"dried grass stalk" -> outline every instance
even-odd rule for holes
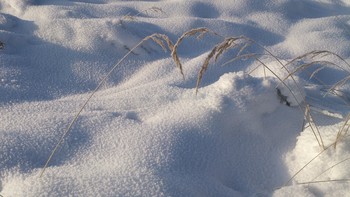
[[[350,123],[349,125],[350,119],[350,112],[345,119],[344,122],[344,123],[340,129],[339,130],[337,134],[336,139],[334,144],[334,148],[336,148],[338,142],[347,135],[347,132],[348,134]]]
[[[347,158],[342,160],[336,163],[325,170],[321,173],[311,180],[311,182],[313,182],[322,175],[328,171],[332,169],[338,165],[339,165],[349,160],[350,160],[350,157]]]
[[[325,149],[324,143],[322,137],[322,136],[312,116],[311,110],[309,104],[306,104],[306,114],[307,122],[308,122],[311,129],[314,135],[316,140],[321,148],[324,149]]]
[[[42,177],[49,163],[56,152],[63,142],[66,136],[79,117],[81,113],[91,99],[95,94],[102,86],[115,69],[137,48],[143,44],[145,42],[149,40],[152,40],[159,45],[164,49],[166,49],[166,47],[163,42],[164,41],[166,42],[168,47],[170,51],[172,51],[174,46],[171,40],[166,35],[157,33],[146,37],[142,40],[127,53],[118,61],[102,79],[97,86],[91,93],[74,117],[64,132],[59,141],[49,156],[41,172],[39,177]]]
[[[315,181],[305,182],[297,183],[297,185],[307,185],[311,184],[324,183],[340,182],[350,182],[350,179],[336,179],[332,180],[325,180]]]
[[[258,56],[258,54],[254,53],[249,53],[247,54],[237,54],[237,56],[221,65],[221,66],[225,66],[236,61],[241,60],[245,60],[253,58]],[[261,66],[260,64],[259,66],[255,67],[255,68],[248,72],[248,74],[250,74],[256,70],[257,68]]]
[[[180,72],[184,79],[185,79],[185,76],[183,70],[182,64],[178,56],[177,51],[178,46],[180,45],[185,38],[193,36],[197,34],[200,34],[196,37],[198,38],[202,38],[204,35],[205,34],[209,32],[209,29],[205,28],[195,28],[197,29],[193,29],[189,31],[188,31],[181,35],[173,47],[171,51],[171,55],[175,63],[180,70]]]
[[[298,66],[285,77],[284,80],[288,79],[290,77],[298,72],[300,72],[306,69],[311,66],[316,65],[323,65],[323,67],[329,65],[338,67],[338,65],[332,62],[328,61],[313,61],[311,62],[302,64]],[[313,71],[312,76],[316,74],[316,73],[320,71],[321,70],[316,70],[316,72],[314,72]]]
[[[230,37],[225,39],[225,40],[214,47],[204,61],[203,65],[202,65],[197,78],[196,89],[196,95],[198,92],[198,90],[202,79],[204,74],[207,70],[210,62],[210,60],[214,58],[215,61],[225,52],[229,49],[239,47],[239,53],[247,47],[247,40],[245,37],[241,36],[242,37]],[[242,47],[242,43],[243,41],[243,45]]]
[[[295,173],[294,172],[293,176],[283,185],[286,186],[304,169],[311,163],[315,160],[321,155],[326,152],[329,148],[333,146],[333,144],[330,145],[325,148],[319,153],[315,156],[302,167]]]

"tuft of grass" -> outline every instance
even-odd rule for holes
[[[341,87],[345,84],[350,80],[350,64],[343,58],[337,54],[330,51],[324,50],[316,50],[304,54],[295,58],[287,63],[286,66],[288,65],[297,64],[295,69],[287,76],[282,80],[285,80],[294,75],[298,72],[301,72],[309,67],[315,65],[319,67],[310,74],[310,79],[315,77],[316,74],[327,67],[335,67],[348,74],[344,78],[333,84],[328,90],[326,95],[332,93],[336,95],[341,98],[341,96],[337,94],[337,89]],[[350,119],[350,112],[346,118],[345,118],[343,126],[339,130],[335,139],[334,148],[336,148],[338,142],[346,136],[349,130],[350,124],[349,125]],[[317,60],[316,57],[321,59],[330,56],[334,57],[345,65],[345,68],[336,63],[332,61],[324,60]],[[320,81],[319,79],[316,80]]]
[[[309,67],[315,65],[320,67],[310,74],[310,78],[316,78],[316,74],[328,66],[337,68],[347,72],[348,76],[333,85],[328,91],[335,91],[336,88],[343,85],[350,80],[350,72],[333,61],[323,60],[317,60],[317,58],[324,58],[330,56],[335,57],[342,62],[350,69],[350,64],[338,55],[332,52],[324,50],[312,51],[304,54],[293,59],[285,64],[276,56],[266,48],[260,45],[253,40],[244,36],[240,36],[238,37],[230,37],[226,38],[212,49],[204,61],[198,74],[196,86],[196,95],[197,93],[203,76],[207,70],[211,60],[217,61],[219,57],[230,49],[238,48],[238,52],[235,57],[224,64],[225,65],[241,59],[253,59],[260,64],[258,67],[254,68],[252,72],[262,65],[265,71],[266,70],[270,71],[291,94],[304,114],[304,120],[308,125],[306,128],[310,127],[319,146],[323,150],[308,162],[287,181],[285,185],[289,183],[304,169],[311,163],[332,146],[336,146],[337,143],[342,136],[346,136],[350,127],[350,113],[344,122],[345,122],[343,126],[338,133],[337,138],[334,143],[326,147],[322,138],[322,135],[312,114],[312,110],[304,95],[302,103],[299,103],[294,91],[302,92],[302,89],[295,79],[294,77],[297,73],[302,72]],[[267,55],[275,59],[281,66],[281,68],[285,70],[287,74],[286,76],[280,76],[260,59],[258,54],[249,52],[245,49],[254,44],[262,49],[267,53],[262,55]],[[286,84],[286,80],[291,78],[298,90],[293,90]],[[175,62],[181,70],[181,74],[183,75],[182,66],[179,59],[177,56],[173,56]],[[183,35],[192,35],[196,33],[198,29],[188,31],[191,32]],[[183,40],[182,36],[179,43],[178,41],[175,48],[175,53],[180,42]],[[292,66],[295,68],[291,70],[287,68]],[[205,33],[210,30],[205,29]],[[279,91],[278,87],[275,88]]]
[[[207,32],[220,37],[224,40],[214,46],[207,56],[202,64],[198,73],[195,91],[197,95],[203,77],[206,72],[211,61],[217,62],[217,60],[232,49],[235,49],[234,57],[225,63],[224,65],[230,64],[238,60],[251,59],[255,60],[259,65],[251,71],[247,73],[249,75],[262,65],[264,72],[268,71],[279,80],[280,84],[276,87],[278,95],[279,85],[287,89],[296,102],[298,107],[304,115],[303,129],[310,127],[318,144],[323,150],[319,153],[295,173],[284,185],[288,184],[311,163],[332,146],[336,147],[336,144],[347,135],[350,125],[350,112],[344,121],[344,124],[338,133],[335,142],[328,146],[324,144],[321,133],[313,117],[311,108],[304,95],[301,102],[297,98],[296,93],[302,94],[302,89],[295,79],[296,74],[303,71],[307,68],[313,65],[319,65],[319,68],[312,72],[309,78],[315,78],[317,73],[327,66],[333,66],[343,70],[347,71],[349,75],[332,86],[329,90],[330,93],[350,80],[350,76],[350,72],[346,69],[333,62],[325,60],[318,60],[315,58],[324,58],[330,56],[335,57],[350,68],[350,65],[343,58],[336,54],[328,51],[312,51],[297,57],[286,63],[284,63],[275,55],[263,46],[251,39],[244,36],[230,37],[226,38],[217,33],[206,28],[196,28],[183,33],[174,44],[167,35],[155,33],[142,39],[139,43],[129,50],[110,70],[102,79],[95,89],[91,93],[81,107],[63,133],[63,134],[48,158],[39,176],[42,177],[49,163],[63,142],[65,137],[77,120],[83,110],[91,99],[106,81],[111,74],[136,48],[141,47],[144,42],[150,40],[157,44],[165,51],[170,51],[170,54],[175,64],[179,69],[181,75],[185,78],[183,67],[178,54],[178,47],[186,38],[195,36],[200,40]],[[285,72],[285,76],[281,76],[278,74],[259,57],[266,56],[272,57],[281,67]],[[251,53],[248,48],[252,46],[256,46],[264,50],[264,54]],[[285,81],[290,78],[298,89],[292,89]],[[291,70],[287,68],[292,66],[295,68]],[[310,183],[316,183],[313,179]],[[309,124],[304,128],[304,124]],[[160,10],[153,8],[155,10]]]

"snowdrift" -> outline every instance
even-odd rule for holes
[[[301,0],[266,1],[262,0],[241,1],[170,0],[166,1],[60,0],[5,0],[0,2],[0,41],[5,45],[0,51],[0,194],[5,197],[14,196],[346,196],[350,191],[349,156],[350,144],[346,130],[339,135],[339,128],[347,128],[350,98],[349,85],[346,80],[350,72],[349,60],[350,54],[350,5],[347,1]],[[173,43],[186,31],[204,26],[212,31],[196,39],[197,34],[184,39],[177,49],[184,75],[182,76],[168,49],[165,53],[158,44],[150,40],[133,49],[142,39],[154,33],[166,34]],[[231,48],[224,51],[216,61],[211,60],[196,93],[197,78],[203,64],[214,47],[226,38],[243,36],[255,40],[242,50]],[[39,177],[49,156],[71,121],[100,82],[117,63],[115,68],[84,108],[49,163],[42,177]],[[127,53],[131,53],[121,63],[117,64]],[[237,55],[251,54],[236,59]],[[338,134],[340,140],[334,148]]]

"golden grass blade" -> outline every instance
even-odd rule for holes
[[[350,157],[349,157],[345,159],[344,159],[339,162],[335,163],[335,164],[328,168],[318,175],[311,180],[311,182],[313,182],[319,177],[328,171],[332,169],[338,165],[339,165],[349,160],[350,160]]]
[[[350,80],[350,75],[347,76],[333,85],[329,90],[329,92],[333,91],[334,90],[338,87],[342,86],[347,82]]]
[[[253,53],[248,53],[250,54],[246,54],[238,55],[234,58],[228,61],[221,65],[222,67],[234,62],[243,59],[241,60],[246,60],[254,57],[255,55],[255,57],[259,54]],[[250,74],[254,71],[249,71],[248,74]],[[252,69],[254,70],[258,69],[256,68]],[[258,68],[260,66],[259,64]]]
[[[295,173],[293,175],[289,180],[288,179],[284,185],[285,186],[287,186],[297,175],[311,163],[327,150],[332,146],[334,145],[332,144],[330,145],[324,149],[319,153],[315,156],[302,167]]]
[[[311,184],[324,183],[339,182],[349,182],[350,180],[350,179],[336,179],[334,180],[328,180],[314,181],[306,182],[296,183],[296,185],[307,185]]]
[[[315,50],[310,52],[309,52],[299,56],[293,59],[286,64],[286,66],[292,64],[297,61],[304,60],[302,59],[310,58],[312,59],[316,57],[321,54],[327,54],[327,51],[321,51]]]
[[[331,147],[335,145],[333,144],[337,143],[335,142],[333,143],[328,146],[323,150],[315,156],[309,161],[301,168],[295,173],[293,175],[284,185],[285,186],[287,186],[297,175],[311,163],[321,155],[325,152]],[[348,136],[345,137],[349,137],[350,135]]]
[[[214,56],[216,52],[217,48],[218,47],[214,47],[214,48],[209,54],[205,60],[199,72],[197,79],[196,85],[196,89],[195,91],[196,95],[197,95],[201,80],[202,80],[202,78],[208,67],[210,59],[212,59]]]
[[[244,44],[242,48],[241,46],[241,48],[237,54],[236,56],[240,56],[243,51],[245,51],[245,49],[249,47],[250,45],[251,47],[251,43],[249,42],[248,42]]]
[[[325,64],[324,66],[322,66],[318,68],[314,71],[312,72],[309,78],[310,79],[314,78],[322,84],[324,85],[325,83],[316,77],[314,76],[322,70],[326,68]]]
[[[305,116],[306,114],[307,122],[309,123],[309,127],[310,127],[313,133],[315,138],[318,143],[318,144],[321,148],[321,144],[317,136],[315,130],[314,132],[312,121],[309,119],[311,119],[310,116],[310,108],[308,107],[304,108],[306,109]]]
[[[349,182],[350,180],[350,179],[335,179],[333,180],[324,180],[316,181],[304,182],[296,183],[296,185],[307,185],[311,184],[324,183],[340,182]],[[286,186],[285,184],[284,186],[280,187],[274,188],[274,190],[277,190],[282,188]]]
[[[326,53],[331,55],[334,56],[340,60],[344,63],[350,68],[350,63],[349,63],[343,58],[339,55],[333,52],[324,50],[325,51],[317,51],[320,53]]]
[[[343,137],[347,135],[348,129],[349,127],[346,129],[347,126],[349,126],[350,117],[350,113],[349,113],[346,118],[344,123],[338,132],[336,138],[334,145],[334,148],[336,148],[337,144]]]
[[[208,68],[209,64],[211,59],[212,59],[213,57],[216,62],[218,58],[229,49],[237,47],[243,44],[234,42],[239,40],[244,41],[247,39],[246,38],[241,36],[242,37],[230,37],[225,39],[225,40],[214,47],[205,60],[198,74],[196,86],[196,95],[198,92],[198,90],[202,79],[204,74]],[[240,49],[240,51],[242,51],[242,47],[244,47],[247,45],[243,45]]]
[[[290,72],[284,79],[285,80],[290,77],[296,73],[304,70],[313,65],[330,65],[338,67],[336,66],[338,65],[332,62],[326,61],[312,61],[314,62],[305,63],[298,66],[295,70]]]
[[[162,40],[155,37],[152,37],[151,39],[160,46],[162,47],[163,51],[165,51],[166,53],[167,50]]]
[[[317,56],[321,56],[321,58],[326,56],[330,56],[331,55],[342,61],[344,63],[350,68],[350,64],[343,58],[337,54],[333,52],[325,50],[316,50],[309,52],[295,58],[287,63],[286,66],[291,64],[297,61],[307,58],[313,59],[317,57]],[[337,66],[343,70],[349,72],[343,68],[339,66]]]
[[[218,58],[218,57],[224,53],[226,51],[231,48],[238,46],[238,44],[234,42],[236,41],[243,38],[241,37],[229,37],[231,38],[226,38],[225,40],[214,47],[205,60],[198,74],[196,86],[196,95],[198,92],[198,90],[203,76],[206,71],[207,70],[211,59],[214,58],[216,62]]]
[[[226,38],[223,42],[218,45],[217,45],[215,54],[216,54],[214,59],[215,59],[216,62],[218,58],[218,57],[224,53],[226,51],[231,48],[233,48],[239,44],[235,43],[236,40],[241,39],[238,37],[229,37],[231,38]]]
[[[180,70],[180,72],[184,79],[185,79],[185,76],[183,70],[182,64],[179,58],[177,53],[177,49],[178,47],[185,38],[199,34],[199,37],[201,37],[208,32],[210,32],[210,30],[206,28],[197,28],[186,32],[180,36],[176,43],[174,45],[171,51],[171,55],[175,63]]]
[[[316,124],[315,123],[313,118],[312,115],[310,107],[307,103],[306,105],[307,115],[309,124],[312,131],[320,147],[323,149],[325,148],[321,133],[320,132]],[[317,135],[318,133],[318,137]]]

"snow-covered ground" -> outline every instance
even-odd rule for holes
[[[350,140],[345,135],[334,150],[332,145],[350,110],[350,87],[347,83],[341,84],[336,91],[328,92],[329,88],[349,75],[350,67],[344,60],[350,63],[350,2],[346,0],[216,0],[143,0],[0,0],[0,41],[5,44],[0,53],[0,196],[237,196],[347,196],[350,192]],[[39,177],[49,156],[70,123],[101,80],[119,60],[144,38],[154,33],[166,34],[173,43],[185,32],[202,26],[217,33],[209,32],[200,38],[188,37],[178,46],[177,53],[183,65],[184,80],[170,54],[150,40],[137,47],[125,60],[118,64],[106,81],[87,104],[49,163],[43,176]],[[240,50],[230,49],[215,62],[211,61],[196,95],[197,74],[212,49],[226,37],[234,37],[243,35],[257,41],[240,53],[257,53],[249,58],[230,62]],[[338,54],[342,59],[328,53],[311,54],[297,62],[286,65],[287,61],[314,50],[326,50]],[[292,78],[287,74],[308,61],[331,62],[327,67],[316,65],[298,70]],[[314,124],[310,125],[310,116],[304,112],[310,109]]]

